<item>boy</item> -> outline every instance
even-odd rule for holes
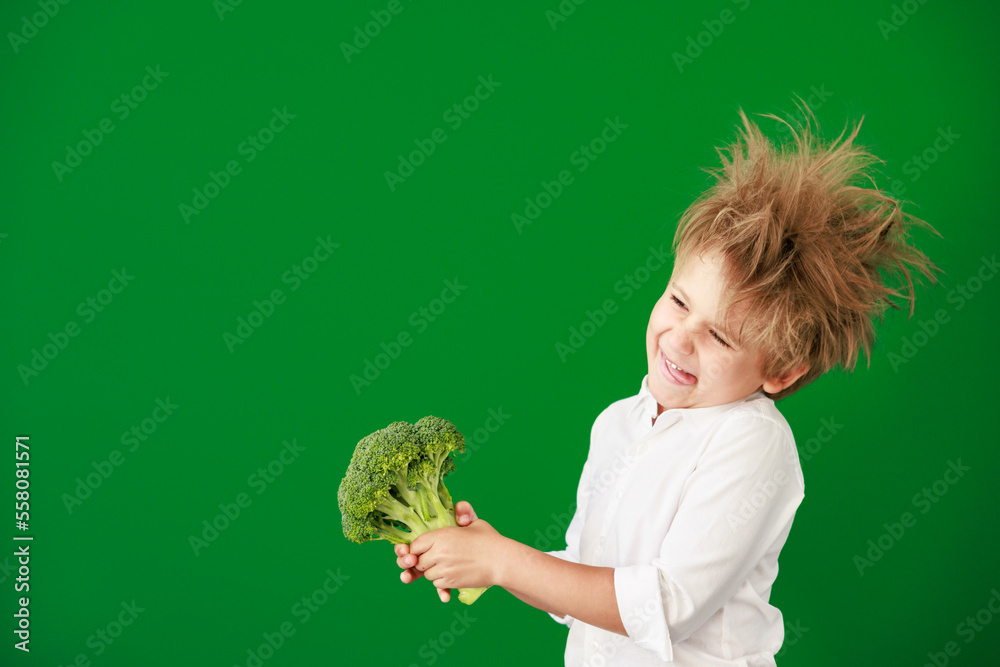
[[[793,131],[790,145],[774,147],[740,109],[744,128],[715,173],[717,182],[683,213],[674,238],[675,266],[665,292],[653,307],[646,334],[647,372],[636,396],[612,403],[595,420],[565,550],[546,554],[502,536],[463,502],[456,506],[461,527],[435,530],[395,549],[405,584],[426,575],[447,602],[450,589],[498,585],[570,627],[565,657],[567,665],[771,666],[784,638],[781,612],[768,603],[779,555],[804,494],[804,484],[792,432],[774,402],[794,393],[836,365],[853,370],[861,347],[869,360],[876,316],[880,322],[886,306],[899,308],[889,297],[905,297],[913,315],[912,269],[934,281],[934,264],[906,242],[908,227],[931,225],[902,213],[898,202],[880,191],[859,186],[875,157],[853,143],[861,124],[841,143],[822,144],[812,135],[809,122]],[[901,274],[904,292],[888,286],[887,277]]]

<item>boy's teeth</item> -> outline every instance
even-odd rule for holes
[[[665,359],[666,363],[671,367],[686,375],[693,377],[695,377],[690,373],[681,368],[675,364]]]

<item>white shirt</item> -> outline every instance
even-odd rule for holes
[[[778,571],[777,559],[804,493],[804,481],[791,429],[772,401],[761,391],[734,403],[704,408],[667,409],[657,417],[657,402],[648,389],[646,375],[636,396],[614,402],[599,415],[592,428],[590,450],[579,482],[576,511],[566,531],[567,549],[550,554],[572,562],[615,568],[614,584],[618,607],[628,638],[567,617],[550,616],[570,627],[565,655],[566,667],[671,664],[677,667],[771,667],[784,639],[782,613],[767,602]]]

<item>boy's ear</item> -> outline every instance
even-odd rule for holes
[[[809,364],[802,364],[789,371],[784,377],[778,378],[769,378],[765,380],[762,386],[763,390],[770,394],[778,393],[795,382],[809,370]]]

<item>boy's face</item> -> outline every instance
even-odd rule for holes
[[[680,265],[675,265],[668,288],[652,309],[646,337],[649,379],[648,388],[659,405],[657,415],[667,409],[707,407],[726,404],[745,398],[763,387],[766,381],[762,374],[763,359],[759,352],[737,344],[731,332],[718,330],[717,307],[725,287],[720,260],[714,253],[701,256],[694,255]],[[734,316],[734,327],[738,327],[745,315],[738,308]],[[680,366],[680,371],[670,365]]]

